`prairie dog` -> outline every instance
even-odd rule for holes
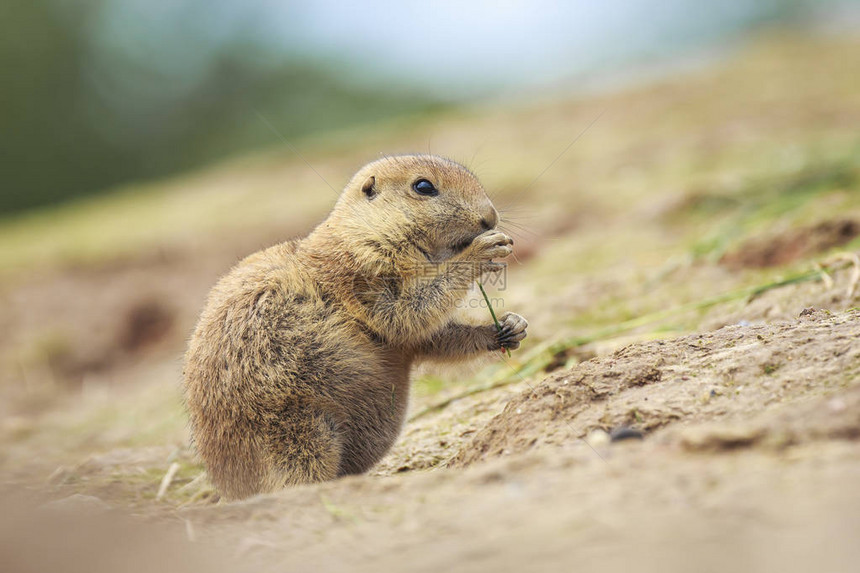
[[[526,335],[527,321],[512,312],[500,316],[500,330],[487,318],[487,324],[475,325],[456,320],[455,308],[481,274],[500,271],[498,260],[512,253],[512,239],[496,229],[498,214],[477,178],[463,166],[443,158],[426,155],[384,157],[365,166],[349,181],[329,216],[304,239],[282,243],[248,256],[213,287],[188,347],[184,377],[193,440],[218,491],[231,500],[296,484],[326,480],[366,471],[388,451],[401,430],[408,401],[410,370],[416,362],[426,359],[457,361],[495,350],[517,348]]]

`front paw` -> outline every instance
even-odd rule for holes
[[[520,341],[524,339],[527,335],[528,321],[518,314],[507,312],[499,320],[500,329],[496,329],[495,343],[491,350],[516,350],[520,345]]]
[[[495,230],[491,230],[483,233],[475,238],[464,253],[466,257],[472,260],[483,261],[492,261],[492,259],[501,259],[509,256],[512,252],[513,239],[501,231]],[[499,263],[489,263],[488,270],[492,269],[492,265],[496,265]]]

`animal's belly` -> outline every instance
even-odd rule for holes
[[[341,474],[364,473],[385,455],[399,436],[404,420],[408,402],[408,373],[400,379],[392,380],[369,395],[359,397],[344,427],[342,436],[343,442]]]

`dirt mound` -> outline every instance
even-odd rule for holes
[[[758,446],[781,449],[791,445],[822,440],[857,440],[860,436],[860,386],[856,385],[810,402],[803,402],[762,414],[742,423],[709,423],[682,429],[674,436],[685,450],[697,452],[716,452]]]
[[[860,222],[850,219],[824,221],[815,225],[788,230],[780,234],[751,238],[721,257],[720,263],[732,269],[773,267],[787,264],[846,244],[860,234]]]
[[[487,458],[521,452],[546,445],[572,444],[596,429],[609,430],[626,426],[647,434],[675,423],[687,423],[731,416],[737,420],[755,414],[774,401],[782,404],[856,382],[860,367],[860,310],[834,314],[825,311],[807,312],[795,321],[764,325],[726,327],[713,332],[670,340],[630,345],[605,358],[594,359],[555,374],[511,400],[451,461],[451,466],[465,466]]]

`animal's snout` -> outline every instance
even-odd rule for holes
[[[497,224],[498,220],[498,213],[495,208],[491,205],[489,205],[481,220],[481,226],[483,230],[487,231],[495,228]]]

